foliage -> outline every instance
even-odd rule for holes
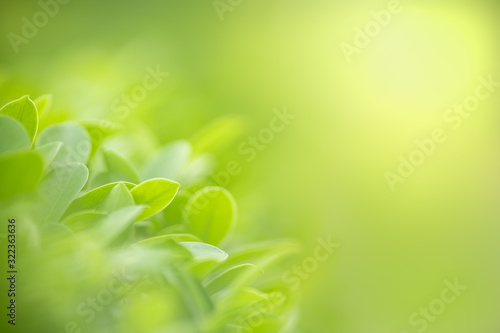
[[[62,332],[75,327],[88,332],[276,332],[291,319],[292,308],[279,275],[268,273],[267,269],[296,250],[295,245],[287,242],[278,242],[250,245],[240,250],[231,245],[230,235],[237,218],[236,202],[230,192],[218,186],[207,186],[212,164],[203,162],[210,158],[204,149],[194,150],[188,141],[177,141],[161,147],[144,161],[134,161],[113,148],[113,142],[128,135],[127,130],[115,124],[116,133],[103,137],[96,123],[69,121],[45,125],[39,133],[39,121],[49,113],[52,97],[45,95],[33,102],[27,95],[8,104],[0,110],[0,206],[2,220],[15,217],[19,224],[20,263],[19,272],[23,272],[24,288],[18,299],[32,319],[24,331]],[[196,141],[199,147],[213,145],[212,141],[203,144],[200,136]]]

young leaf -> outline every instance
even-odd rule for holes
[[[105,138],[112,134],[116,133],[124,128],[123,126],[115,123],[103,120],[85,120],[80,122],[86,129],[90,136],[92,149],[91,150],[90,157],[93,157],[97,150],[101,145]]]
[[[68,216],[76,212],[86,210],[94,210],[97,206],[118,183],[111,183],[106,185],[96,188],[82,195],[73,201],[64,214],[64,216]],[[124,182],[123,183],[128,189],[132,188],[137,185],[133,184]]]
[[[38,97],[34,102],[36,106],[38,113],[40,119],[46,117],[52,106],[53,95],[51,94],[46,94]]]
[[[186,263],[193,260],[193,256],[190,251],[183,246],[171,239],[165,238],[160,240],[152,239],[146,239],[142,241],[136,243],[131,246],[135,250],[139,250],[143,251],[147,249],[149,251],[153,251],[158,252],[163,254],[168,264],[172,264],[178,262],[182,262]],[[134,226],[138,224],[135,222]]]
[[[133,183],[140,183],[139,177],[137,172],[130,162],[124,157],[116,152],[109,150],[105,150],[103,153],[104,160],[106,165],[109,170],[115,173],[122,175],[123,180],[129,181]]]
[[[185,225],[181,224],[176,224],[169,226],[162,229],[155,233],[155,236],[160,236],[172,234],[182,234],[186,232],[185,227]]]
[[[138,220],[143,220],[163,210],[174,198],[178,190],[180,185],[177,183],[167,179],[150,179],[138,185],[131,190],[131,193],[136,203],[147,205],[147,207],[139,217]]]
[[[88,178],[88,169],[82,163],[73,163],[65,166],[54,168],[45,177],[41,183],[39,189],[41,196],[41,206],[37,212],[42,222],[57,222],[61,217],[72,201],[78,194],[85,184]]]
[[[40,146],[33,150],[37,152],[41,155],[44,165],[44,171],[48,170],[51,165],[51,164],[58,152],[62,146],[62,142],[53,142]]]
[[[181,266],[176,270],[174,269],[170,270],[165,270],[164,274],[168,282],[176,288],[179,294],[184,298],[184,302],[188,307],[192,320],[201,321],[207,312],[212,311],[214,306],[210,298],[199,281],[185,270]]]
[[[39,154],[32,152],[23,152],[21,153],[11,154],[0,157],[0,200],[6,200],[19,194],[31,191],[35,188],[39,181],[42,173],[43,165],[42,159]]]
[[[245,246],[232,252],[229,258],[224,262],[219,264],[216,268],[217,271],[225,270],[238,264],[249,263],[257,264],[267,257],[279,254],[281,258],[300,251],[300,247],[295,242],[287,240],[275,240],[273,241],[267,241]]]
[[[113,212],[121,208],[134,205],[134,200],[130,192],[127,187],[124,183],[119,183],[115,185],[102,201],[98,204],[96,209],[100,211]]]
[[[141,213],[145,207],[141,205],[135,206],[130,206],[122,208],[108,215],[97,228],[96,237],[102,241],[106,244],[110,244],[122,235],[126,230],[131,228],[133,223]]]
[[[182,140],[168,144],[160,149],[147,163],[142,174],[144,179],[159,178],[164,178],[178,180],[180,173],[187,163],[191,153],[191,146],[189,142]]]
[[[144,239],[136,243],[136,245],[151,246],[160,246],[166,242],[167,241],[172,240],[176,242],[199,242],[200,240],[196,237],[190,234],[168,234],[170,235],[165,235],[152,237],[150,238]]]
[[[212,245],[204,243],[198,242],[181,242],[180,244],[190,251],[196,261],[213,260],[219,262],[226,260],[228,256],[228,254],[222,250]]]
[[[128,182],[128,178],[123,176],[123,175],[118,173],[106,171],[104,172],[96,173],[92,179],[91,179],[87,185],[87,189],[94,189],[105,185],[110,183],[127,182]]]
[[[31,141],[25,129],[21,123],[15,119],[11,117],[3,115],[0,115],[0,155],[9,152],[17,150],[28,149],[31,145]]]
[[[233,225],[236,219],[236,204],[231,194],[226,190],[220,187],[210,186],[202,189],[195,193],[189,200],[186,206],[185,217],[189,232],[197,236],[207,243],[216,245],[224,238]]]
[[[54,142],[62,142],[63,144],[53,161],[54,166],[61,166],[76,162],[86,164],[89,158],[91,146],[89,135],[84,127],[75,122],[68,121],[63,123],[51,125],[44,129],[39,135],[34,146],[39,147],[46,144]]]
[[[259,270],[257,267],[251,264],[242,264],[228,269],[217,276],[208,282],[205,287],[208,293],[212,295],[216,293],[224,288],[229,286],[233,280],[234,280],[241,274],[249,270],[256,271],[254,270]]]
[[[105,216],[107,213],[95,211],[86,211],[78,212],[65,218],[62,222],[65,225],[75,232],[78,232],[90,229],[90,228],[94,227],[98,220]]]
[[[6,115],[11,117],[19,121],[25,128],[30,138],[30,142],[33,142],[37,132],[38,124],[38,115],[36,107],[33,101],[26,95],[7,104],[0,109],[0,114]]]

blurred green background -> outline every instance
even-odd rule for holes
[[[418,332],[407,322],[410,315],[439,296],[446,280],[457,279],[469,288],[425,330],[430,333],[495,333],[499,332],[500,288],[498,188],[500,184],[500,156],[498,152],[500,91],[491,94],[456,131],[442,119],[446,110],[474,93],[480,76],[500,79],[497,1],[401,1],[402,11],[348,63],[339,44],[353,42],[356,31],[372,20],[371,12],[388,8],[387,1],[294,1],[264,0],[220,1],[231,8],[220,16],[212,1],[73,1],[59,6],[59,11],[15,52],[7,36],[11,32],[21,35],[24,17],[30,18],[41,9],[36,1],[1,1],[0,6],[0,105],[26,94],[34,98],[45,93],[54,94],[53,118],[106,119],[144,128],[144,134],[153,133],[162,144],[175,139],[193,139],[199,130],[221,116],[231,116],[242,124],[242,135],[226,146],[216,169],[223,170],[229,160],[241,161],[242,171],[226,186],[235,194],[241,216],[235,234],[242,242],[287,237],[298,239],[304,246],[303,257],[312,256],[318,237],[330,235],[343,246],[305,279],[297,291],[300,301],[299,331],[341,333]],[[449,138],[393,193],[385,181],[384,172],[397,172],[399,154],[407,157],[416,147],[414,141],[428,138],[436,127],[444,128]],[[238,151],[238,145],[269,125],[274,110],[284,108],[297,117],[249,163]],[[149,68],[158,68],[170,74],[123,118],[112,103],[141,83]]]

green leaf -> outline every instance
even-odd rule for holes
[[[136,203],[147,205],[147,207],[139,217],[138,220],[143,220],[154,215],[164,209],[174,198],[179,188],[179,184],[170,180],[157,178],[159,179],[150,179],[138,185],[131,190],[131,193]]]
[[[176,273],[174,269],[170,271],[166,270],[164,274],[168,282],[177,289],[178,293],[183,297],[183,302],[189,309],[191,320],[199,321],[201,325],[202,320],[206,315],[206,314],[213,310],[214,306],[209,296],[204,289],[199,280],[180,267]]]
[[[172,240],[176,242],[199,242],[200,240],[196,237],[194,235],[188,234],[168,234],[170,235],[165,235],[152,237],[142,240],[136,243],[137,245],[150,246],[160,246],[166,242],[167,241]]]
[[[181,262],[186,263],[193,260],[193,256],[189,250],[175,241],[169,238],[165,238],[157,239],[155,237],[149,238],[139,242],[132,244],[132,249],[147,249],[153,251],[159,251],[166,255],[169,264],[173,264],[175,262]],[[134,227],[138,224],[135,222]]]
[[[0,115],[0,154],[4,154],[4,153],[18,150],[27,149],[31,146],[31,141],[29,136],[22,124],[14,118],[4,115]]]
[[[90,229],[96,225],[97,221],[106,215],[106,213],[102,212],[94,211],[86,211],[78,212],[67,217],[61,222],[75,232],[79,232]]]
[[[217,276],[208,282],[205,287],[208,293],[212,295],[227,287],[231,285],[231,282],[235,280],[239,276],[247,271],[251,270],[252,272],[256,270],[259,271],[257,267],[251,264],[243,264],[228,269]]]
[[[149,160],[144,168],[143,175],[143,179],[160,178],[164,178],[176,180],[179,180],[180,171],[187,165],[191,152],[191,146],[189,142],[181,140],[169,144],[163,147],[151,158]]]
[[[185,225],[181,224],[175,224],[170,226],[169,226],[162,229],[155,233],[155,236],[161,236],[165,235],[174,234],[185,233]]]
[[[30,142],[33,142],[37,132],[38,124],[38,115],[36,107],[33,101],[26,95],[7,104],[0,109],[0,114],[6,115],[11,117],[19,121],[25,128],[30,138]]]
[[[190,251],[196,261],[200,261],[211,260],[218,262],[224,261],[228,258],[228,254],[219,248],[209,244],[198,242],[181,242],[180,244]]]
[[[44,170],[48,170],[55,157],[62,146],[62,142],[53,142],[40,146],[33,150],[37,152],[42,156],[44,167]]]
[[[117,173],[106,171],[104,172],[96,173],[93,178],[89,181],[87,189],[94,189],[110,183],[127,182],[128,182],[123,175]]]
[[[191,197],[186,205],[185,217],[189,232],[197,236],[204,241],[210,244],[216,244],[220,243],[235,223],[237,211],[235,201],[230,193],[226,190],[220,187],[210,186],[202,189],[197,192]]]
[[[65,166],[54,168],[45,177],[41,183],[39,189],[41,196],[41,206],[37,212],[42,222],[57,222],[62,216],[65,211],[73,200],[78,194],[85,184],[88,178],[88,169],[81,163],[73,163]]]
[[[6,200],[16,195],[32,191],[38,183],[42,174],[43,166],[43,161],[39,154],[32,152],[23,152],[21,153],[11,154],[0,157],[0,200]]]
[[[46,117],[52,106],[53,95],[51,94],[46,94],[38,97],[34,102],[36,106],[38,112],[39,118],[43,118]]]
[[[110,183],[94,189],[88,192],[83,194],[79,197],[73,201],[64,214],[65,217],[76,212],[80,211],[89,210],[94,210],[97,206],[118,183],[116,183]],[[128,189],[132,188],[137,185],[134,184],[123,182]]]
[[[139,177],[137,172],[130,162],[124,157],[116,152],[109,150],[105,150],[103,153],[104,160],[106,165],[109,170],[120,175],[124,178],[126,178],[121,180],[129,181],[133,183],[139,183],[140,181]]]
[[[131,206],[122,208],[108,215],[97,228],[96,237],[100,240],[106,244],[109,244],[116,240],[128,230],[131,230],[133,223],[142,212],[144,208],[141,204],[136,206]]]
[[[272,241],[267,241],[245,246],[232,252],[229,258],[224,262],[219,264],[216,269],[220,271],[225,270],[236,265],[246,263],[258,264],[263,261],[267,261],[266,258],[271,256],[274,257],[278,255],[281,257],[285,257],[293,253],[296,253],[300,251],[300,247],[295,242],[287,240],[274,240]]]
[[[102,201],[98,204],[96,209],[101,211],[112,212],[124,207],[130,206],[134,205],[134,200],[130,192],[127,187],[124,183],[120,183],[115,185]]]
[[[123,126],[115,123],[103,120],[85,120],[80,122],[86,129],[90,136],[92,149],[91,150],[90,157],[93,157],[97,150],[101,145],[105,138],[110,135],[114,134],[123,129]]]
[[[66,165],[70,163],[78,162],[86,164],[89,158],[91,147],[89,135],[84,127],[75,122],[68,121],[63,123],[51,125],[44,129],[39,135],[34,146],[39,147],[46,144],[54,142],[62,142],[63,145],[54,159],[53,163],[55,167]]]

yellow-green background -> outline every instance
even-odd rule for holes
[[[244,0],[221,21],[211,1],[71,1],[26,45],[21,45],[17,55],[7,40],[7,32],[20,33],[23,15],[29,17],[40,9],[35,1],[3,1],[0,5],[0,103],[25,95],[54,94],[54,113],[79,118],[112,118],[111,102],[143,80],[146,66],[159,66],[170,74],[124,122],[144,121],[161,142],[190,137],[205,124],[225,113],[242,116],[246,125],[243,139],[269,125],[273,109],[285,107],[298,117],[251,163],[243,163],[243,172],[228,185],[238,201],[241,216],[235,234],[247,241],[293,236],[304,244],[304,256],[312,254],[318,236],[330,235],[343,246],[304,283],[299,291],[301,312],[298,324],[301,332],[384,333],[416,330],[408,325],[409,315],[441,294],[444,279],[457,278],[469,288],[426,331],[430,333],[497,333],[500,328],[500,225],[498,209],[500,177],[500,157],[498,152],[500,91],[490,96],[456,132],[444,123],[441,115],[455,103],[460,103],[476,89],[478,76],[492,75],[500,81],[498,3],[494,1],[403,1],[404,10],[349,64],[339,48],[340,42],[352,42],[355,27],[362,27],[371,19],[370,12],[388,7],[386,1],[310,1]],[[408,155],[415,147],[413,140],[427,138],[435,127],[444,127],[450,138],[393,194],[384,180],[384,171],[396,171],[399,155]],[[226,151],[226,159],[245,160],[237,152],[237,143]]]

